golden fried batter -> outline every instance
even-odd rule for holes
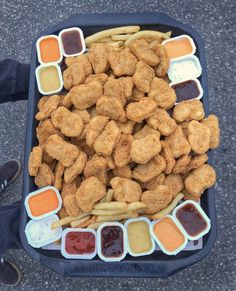
[[[164,185],[165,183],[165,175],[162,173],[160,174],[154,178],[144,183],[142,183],[142,187],[145,189],[151,190],[155,189],[158,185]]]
[[[171,174],[172,171],[176,163],[173,155],[168,144],[168,143],[163,140],[161,142],[162,149],[160,155],[165,159],[166,163],[165,175],[166,174]]]
[[[88,177],[94,176],[98,178],[103,184],[106,184],[107,180],[106,173],[106,171],[108,167],[108,163],[106,159],[100,156],[94,155],[86,164],[85,168],[84,169],[84,174],[85,178],[90,178]]]
[[[86,142],[89,147],[93,146],[94,142],[96,139],[102,132],[109,120],[109,118],[105,116],[102,116],[98,115],[96,116],[91,118],[90,123],[89,121],[89,126],[86,135]]]
[[[182,156],[177,160],[172,172],[176,174],[179,174],[184,173],[190,163],[191,159],[191,157],[188,153],[188,155],[184,155]]]
[[[183,179],[181,175],[179,174],[170,174],[172,175],[167,175],[165,178],[165,184],[168,188],[171,193],[173,198],[180,192],[183,190],[184,186]]]
[[[104,86],[105,84],[108,80],[108,75],[104,73],[99,73],[101,74],[93,74],[86,78],[85,83],[86,84],[90,83],[91,82],[96,81],[100,83],[100,84]]]
[[[65,167],[59,162],[57,162],[54,172],[54,182],[53,186],[59,190],[63,189],[62,188],[62,177],[64,173]]]
[[[118,121],[116,121],[116,123],[120,130],[122,134],[128,134],[126,135],[132,134],[133,129],[135,124],[135,122],[130,120],[127,120],[127,121],[123,123]]]
[[[205,114],[203,107],[203,105],[200,100],[192,99],[194,100],[183,101],[175,105],[173,113],[173,118],[178,122],[186,121],[191,120],[196,120],[198,121],[204,118]]]
[[[111,97],[104,96],[98,99],[96,106],[96,110],[99,115],[102,115],[110,117],[112,119],[117,120],[121,122],[125,122],[126,120],[125,109],[124,111],[122,103],[119,99]]]
[[[160,60],[159,64],[155,67],[155,72],[157,77],[164,77],[166,74],[170,64],[170,61],[167,50],[166,49],[162,44],[156,44],[154,47],[154,51],[156,55],[157,55]]]
[[[128,164],[122,167],[117,167],[113,169],[113,173],[115,177],[117,177],[126,178],[131,180],[132,178],[132,172],[129,165]]]
[[[66,196],[71,195],[75,195],[77,189],[76,180],[72,181],[74,182],[68,183],[67,183],[64,181],[62,185],[61,196],[64,204],[64,200]]]
[[[47,119],[56,108],[58,107],[60,99],[60,96],[56,95],[54,95],[49,97],[42,107],[42,111],[41,109],[35,116],[36,119],[40,121],[40,120]]]
[[[75,161],[71,166],[65,169],[64,175],[64,179],[66,183],[70,183],[76,179],[79,174],[81,174],[85,166],[87,161],[87,157],[85,153],[81,151],[78,158]]]
[[[136,68],[135,72],[133,76],[134,83],[138,90],[139,90],[142,92],[148,93],[150,89],[151,83],[155,75],[153,68],[149,66],[145,63],[141,61],[139,61],[136,66]]]
[[[89,52],[89,59],[92,65],[93,69],[95,73],[96,74],[100,73],[104,73],[110,68],[110,64],[108,60],[108,56],[112,49],[112,47],[104,43],[95,43],[91,45]]]
[[[42,156],[43,152],[41,147],[40,146],[36,146],[35,148],[34,146],[30,154],[28,162],[28,167],[29,175],[32,176],[36,176],[38,172],[40,165],[41,167],[42,161]]]
[[[142,138],[149,134],[153,134],[160,138],[160,136],[161,136],[159,131],[154,129],[148,125],[147,124],[143,126],[144,127],[139,130],[134,134],[133,135],[134,138],[137,139]]]
[[[198,155],[192,158],[189,164],[185,170],[184,170],[183,174],[184,174],[203,165],[208,159],[208,158],[207,154],[201,154],[203,155]]]
[[[67,215],[74,217],[78,216],[81,212],[79,208],[76,203],[76,196],[74,195],[68,195],[64,197],[64,199],[63,203],[67,213],[69,214]]]
[[[219,146],[220,138],[220,132],[218,119],[215,115],[211,114],[206,118],[201,121],[201,123],[209,128],[211,132],[210,143],[210,149],[213,149],[218,147]]]
[[[43,163],[42,163],[39,168],[37,175],[34,180],[36,185],[41,188],[47,186],[52,185],[54,180],[54,176],[51,170],[47,164]]]
[[[130,151],[132,143],[134,139],[132,135],[123,135],[125,134],[121,135],[116,145],[114,152],[114,160],[117,167],[122,167],[126,165],[130,162],[131,158],[130,157]]]

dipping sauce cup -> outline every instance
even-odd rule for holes
[[[129,254],[135,257],[141,256],[148,255],[154,252],[155,248],[155,243],[151,235],[150,231],[150,227],[151,223],[150,220],[144,217],[139,217],[141,218],[128,219],[125,224],[126,229],[127,227],[128,245],[128,250]]]
[[[193,55],[196,51],[196,47],[193,40],[190,36],[186,35],[182,35],[180,36],[168,39],[162,42],[162,43],[165,47],[168,53],[170,59],[175,59],[180,57],[185,56]]]
[[[188,80],[181,82],[173,82],[169,84],[175,91],[177,98],[175,105],[176,104],[178,104],[180,102],[192,99],[196,99],[200,100],[202,98],[203,94],[203,90],[201,85],[198,79],[190,79],[192,80]]]
[[[192,56],[183,57],[173,60],[170,61],[170,65],[167,73],[169,78],[172,82],[178,82],[187,80],[191,79],[195,79],[199,77],[202,73],[202,70],[201,65],[199,59],[194,55],[190,55]]]
[[[49,95],[60,92],[62,90],[63,86],[63,80],[61,71],[60,67],[56,64],[50,64],[46,65],[41,65],[37,67],[35,72],[36,74],[36,78],[39,92],[43,95]]]
[[[36,48],[37,52],[38,60],[40,64],[55,63],[59,63],[61,62],[63,58],[60,41],[58,36],[54,35],[46,35],[48,36],[43,36],[38,39],[36,43]]]
[[[29,244],[34,247],[37,248],[44,246],[56,241],[61,238],[62,232],[62,227],[59,227],[55,229],[52,229],[52,225],[55,221],[59,221],[59,217],[57,215],[53,215],[38,221],[30,220],[27,224],[25,229],[25,233]]]
[[[27,213],[30,218],[34,220],[39,220],[49,216],[58,212],[60,209],[62,205],[62,200],[58,190],[54,187],[50,186],[48,186],[35,191],[28,194],[25,200],[25,205]]]
[[[84,37],[83,33],[81,29],[77,27],[73,27],[71,28],[65,29],[60,32],[59,35],[60,40],[63,53],[64,56],[67,57],[77,56],[82,54],[85,52],[86,48]]]
[[[211,226],[210,224],[210,220],[201,207],[197,202],[191,200],[187,200],[174,209],[173,214],[173,215],[182,226],[189,240],[196,240],[200,238],[209,232]]]
[[[166,215],[166,216],[159,220],[155,221],[152,222],[151,232],[156,242],[163,252],[168,255],[175,255],[179,253],[180,251],[184,249],[188,241],[186,236],[182,229],[181,225],[170,215]]]
[[[97,231],[97,238],[98,256],[103,260],[109,262],[122,261],[120,260],[124,259],[127,253],[127,232],[125,226],[118,222],[111,222],[109,223],[104,223],[100,225]]]
[[[96,254],[96,231],[92,229],[86,228],[88,229],[76,228],[68,228],[64,230],[62,235],[61,250],[62,255],[66,258],[77,259],[92,259]]]

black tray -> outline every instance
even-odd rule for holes
[[[28,174],[28,158],[32,147],[37,144],[36,137],[36,130],[37,122],[34,117],[36,113],[38,100],[41,96],[38,91],[35,76],[35,70],[38,65],[36,53],[36,39],[32,49],[28,104],[27,125],[27,129],[25,151],[24,176],[23,185],[23,196],[21,208],[21,218],[20,235],[22,244],[26,251],[32,258],[65,276],[93,276],[100,277],[104,276],[111,277],[167,277],[201,260],[206,257],[215,242],[216,236],[216,221],[215,206],[214,189],[212,188],[206,191],[201,200],[201,204],[204,210],[211,219],[211,230],[203,239],[203,249],[194,251],[183,251],[175,256],[168,256],[159,251],[155,252],[148,256],[134,258],[129,255],[121,262],[107,263],[100,260],[97,256],[91,260],[66,260],[60,253],[60,251],[52,251],[32,248],[27,241],[24,231],[28,219],[24,205],[24,200],[27,194],[37,189],[32,178]],[[209,114],[206,65],[204,51],[204,42],[198,33],[190,27],[175,20],[166,15],[159,13],[137,13],[133,14],[103,14],[75,15],[40,34],[38,37],[49,34],[58,34],[61,29],[74,26],[78,26],[83,30],[85,37],[101,30],[113,27],[127,25],[141,25],[141,29],[151,29],[166,32],[172,30],[172,36],[177,36],[183,34],[188,34],[193,38],[197,48],[196,54],[200,60],[202,67],[202,74],[199,78],[204,91],[204,95],[202,100],[206,114]],[[212,161],[212,153],[209,151],[209,165]]]

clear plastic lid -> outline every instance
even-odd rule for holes
[[[39,248],[46,245],[56,241],[60,239],[62,235],[62,227],[57,227],[59,228],[52,229],[52,225],[54,222],[59,220],[59,217],[57,215],[53,215],[46,218],[37,221],[31,220],[27,223],[25,230],[25,233],[29,244],[35,248]]]
[[[86,228],[85,229],[81,228],[68,228],[63,231],[61,245],[61,253],[65,258],[74,259],[91,259],[96,256],[97,250],[97,246],[96,231],[92,229]],[[83,239],[88,245],[88,239],[90,239],[94,240],[94,248],[92,252],[91,252],[84,253],[83,249],[79,250],[81,241]],[[72,240],[68,241],[67,240],[71,239],[67,236],[70,234],[74,235],[74,233],[83,234],[88,233],[92,235],[92,237],[83,237],[83,236],[79,238],[80,242],[76,241],[76,240],[75,236]],[[71,249],[72,247],[73,253],[68,252],[67,249],[67,243],[71,243],[70,244]],[[92,249],[91,244],[90,247]],[[81,253],[78,252],[81,251]]]

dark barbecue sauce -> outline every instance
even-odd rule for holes
[[[120,257],[123,253],[124,249],[123,244],[123,230],[118,226],[105,226],[101,231],[101,247],[102,255],[105,257]]]
[[[197,98],[200,92],[197,85],[195,81],[191,80],[189,80],[171,86],[175,91],[177,97],[177,101],[176,102],[178,103],[182,101]]]
[[[184,205],[184,206],[177,210],[176,216],[186,231],[190,236],[195,236],[197,235],[206,229],[207,225],[207,223],[200,213],[194,205],[189,203],[189,204]]]
[[[67,55],[71,55],[76,54],[81,52],[83,48],[82,44],[81,39],[80,33],[76,30],[70,30],[72,31],[63,32],[61,37],[63,45],[64,50]]]

